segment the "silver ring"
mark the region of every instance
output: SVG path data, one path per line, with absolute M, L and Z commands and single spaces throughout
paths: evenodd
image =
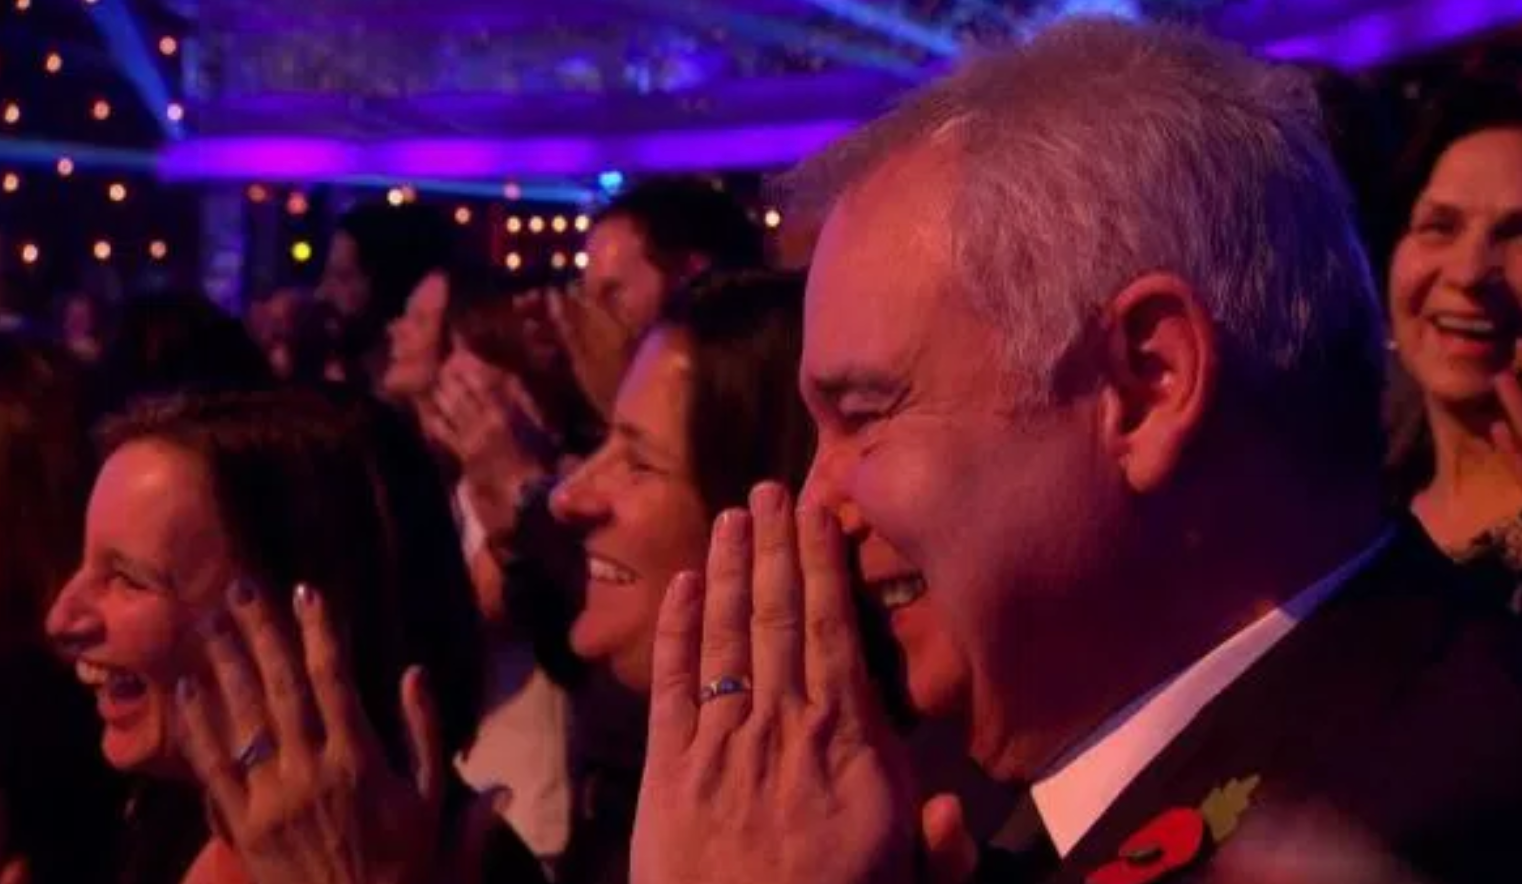
M 261 728 L 249 739 L 237 754 L 233 763 L 246 774 L 262 764 L 274 758 L 276 753 L 276 745 L 271 735 L 267 729 Z
M 702 686 L 698 696 L 698 704 L 701 705 L 713 700 L 727 696 L 745 693 L 751 691 L 751 683 L 748 677 L 721 676 Z

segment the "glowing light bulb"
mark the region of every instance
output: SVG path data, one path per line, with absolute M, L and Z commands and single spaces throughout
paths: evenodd
M 387 194 L 387 202 L 394 207 L 399 207 L 405 202 L 406 196 L 404 192 L 399 188 L 391 188 Z
M 589 258 L 586 252 L 577 252 L 574 257 L 574 263 L 577 268 L 582 270 L 586 269 L 589 263 Z
M 68 177 L 72 175 L 75 169 L 74 162 L 68 157 L 63 157 L 58 160 L 56 168 L 58 173 L 61 177 Z
M 34 244 L 28 243 L 23 245 L 20 251 L 20 256 L 22 261 L 27 264 L 34 264 L 39 260 L 40 254 L 38 247 Z
M 165 242 L 161 240 L 156 240 L 150 243 L 149 250 L 150 257 L 154 260 L 159 261 L 163 260 L 167 255 L 167 246 Z
M 98 240 L 93 247 L 93 254 L 96 259 L 103 262 L 109 260 L 112 254 L 112 247 L 109 241 L 103 240 Z
M 312 246 L 307 241 L 298 241 L 291 246 L 291 257 L 298 263 L 305 263 L 311 259 L 312 255 Z
M 519 200 L 522 196 L 522 191 L 521 186 L 514 182 L 508 182 L 504 188 L 504 195 L 507 200 Z
M 161 54 L 165 56 L 173 56 L 178 50 L 178 42 L 173 36 L 166 36 L 161 38 L 158 44 L 158 48 Z
M 264 203 L 268 198 L 269 194 L 267 188 L 259 184 L 254 184 L 249 187 L 247 191 L 247 196 L 250 201 L 256 203 Z
M 517 252 L 512 252 L 507 255 L 505 259 L 505 266 L 511 271 L 518 271 L 522 266 L 522 258 Z
M 552 255 L 551 264 L 553 268 L 558 270 L 564 268 L 567 263 L 567 259 L 564 253 L 557 252 Z
M 309 203 L 304 194 L 298 191 L 293 191 L 288 197 L 286 203 L 286 209 L 289 214 L 295 216 L 300 216 L 306 214 L 309 209 Z
M 107 119 L 111 116 L 112 110 L 111 106 L 106 100 L 96 100 L 92 107 L 92 115 L 95 120 L 99 121 L 103 121 Z
M 557 233 L 563 233 L 567 230 L 568 224 L 567 219 L 562 216 L 555 216 L 551 222 L 551 228 Z
M 530 232 L 536 234 L 540 233 L 544 230 L 545 224 L 544 219 L 535 215 L 528 221 L 528 228 Z
M 183 120 L 185 112 L 183 105 L 178 102 L 170 102 L 166 109 L 166 116 L 169 121 L 174 122 L 179 122 Z
M 776 209 L 770 209 L 765 212 L 763 219 L 765 226 L 772 229 L 778 228 L 782 222 L 782 216 Z
M 16 0 L 15 7 L 18 12 L 25 12 L 31 8 L 31 0 Z
M 461 206 L 456 208 L 454 214 L 454 218 L 457 224 L 464 226 L 469 224 L 472 219 L 472 212 L 467 206 Z
M 0 187 L 7 193 L 14 193 L 19 189 L 20 183 L 20 179 L 18 175 L 14 173 L 7 173 L 0 183 Z
M 55 52 L 46 55 L 44 67 L 49 74 L 57 74 L 62 70 L 63 62 L 61 55 Z
M 121 203 L 127 198 L 127 189 L 122 183 L 114 183 L 109 186 L 108 193 L 109 199 L 113 202 Z
M 506 225 L 507 232 L 511 234 L 517 234 L 522 230 L 523 226 L 522 220 L 516 216 L 508 218 Z
M 7 104 L 4 110 L 3 118 L 6 124 L 15 125 L 21 118 L 21 110 L 18 104 L 13 102 Z
M 585 214 L 576 216 L 574 223 L 575 230 L 579 232 L 586 232 L 590 226 L 590 218 Z

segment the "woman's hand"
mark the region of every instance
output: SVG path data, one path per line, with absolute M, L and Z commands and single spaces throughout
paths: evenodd
M 304 585 L 295 591 L 295 611 L 300 641 L 289 636 L 265 598 L 245 581 L 237 581 L 229 593 L 230 616 L 220 612 L 205 631 L 204 651 L 213 679 L 181 678 L 178 695 L 183 751 L 210 795 L 221 835 L 235 848 L 250 879 L 257 884 L 424 884 L 434 879 L 440 839 L 446 765 L 431 696 L 418 666 L 407 670 L 401 681 L 400 699 L 413 766 L 409 777 L 392 770 L 380 740 L 366 716 L 321 597 Z
M 861 653 L 839 527 L 831 515 L 816 509 L 795 515 L 783 488 L 766 484 L 753 493 L 749 512 L 727 511 L 714 529 L 705 582 L 688 573 L 674 581 L 661 608 L 654 648 L 649 746 L 632 846 L 632 884 L 716 884 L 741 878 L 771 884 L 896 884 L 917 879 L 916 840 L 920 827 L 906 760 L 874 693 Z
M 1505 456 L 1506 463 L 1517 482 L 1522 483 L 1522 383 L 1515 371 L 1507 371 L 1495 379 L 1495 390 L 1504 415 L 1491 429 L 1491 441 Z
M 548 315 L 583 393 L 605 419 L 610 419 L 619 385 L 634 355 L 640 331 L 629 327 L 620 316 L 616 306 L 607 299 L 599 298 L 574 286 L 570 291 L 546 299 Z
M 516 378 L 472 359 L 467 362 L 452 360 L 441 374 L 437 388 L 422 410 L 425 431 L 451 451 L 461 464 L 465 489 L 475 514 L 489 536 L 513 532 L 521 489 L 528 483 L 552 471 L 557 449 L 530 397 Z

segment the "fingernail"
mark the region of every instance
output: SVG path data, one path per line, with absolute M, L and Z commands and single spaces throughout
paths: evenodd
M 194 679 L 188 676 L 183 676 L 178 679 L 176 686 L 176 696 L 181 704 L 189 703 L 195 699 L 197 692 L 197 688 L 195 684 Z
M 676 575 L 667 591 L 679 600 L 690 598 L 697 593 L 699 580 L 697 573 L 693 571 L 683 571 Z
M 293 595 L 295 606 L 299 609 L 310 608 L 317 598 L 315 592 L 308 583 L 302 582 L 296 585 L 294 589 Z
M 750 520 L 749 513 L 743 510 L 727 510 L 720 515 L 717 527 L 717 532 L 720 539 L 726 542 L 738 543 L 744 541 L 748 533 Z
M 255 591 L 253 583 L 245 578 L 240 577 L 234 579 L 229 586 L 228 597 L 231 604 L 235 606 L 243 606 L 252 602 L 255 597 Z
M 752 509 L 759 513 L 775 514 L 780 513 L 784 506 L 785 496 L 784 489 L 778 484 L 774 482 L 765 482 L 756 486 L 751 493 L 750 501 Z

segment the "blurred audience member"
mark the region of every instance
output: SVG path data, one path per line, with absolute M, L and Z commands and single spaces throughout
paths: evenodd
M 356 382 L 363 376 L 385 392 L 388 386 L 381 381 L 387 369 L 387 327 L 407 310 L 409 298 L 428 274 L 448 266 L 454 254 L 454 230 L 447 220 L 428 207 L 410 203 L 398 207 L 372 203 L 354 209 L 341 218 L 331 242 L 318 297 L 333 307 L 342 324 L 344 362 L 350 366 Z
M 672 294 L 705 272 L 759 269 L 766 262 L 763 232 L 735 199 L 703 179 L 654 179 L 637 185 L 613 200 L 594 222 L 587 240 L 588 263 L 582 289 L 570 297 L 549 299 L 546 304 L 585 393 L 602 414 L 608 415 L 621 378 L 644 331 L 657 319 Z
M 1518 392 L 1519 346 L 1522 329 L 1522 94 L 1513 83 L 1469 83 L 1440 99 L 1405 158 L 1401 192 L 1408 208 L 1407 225 L 1395 251 L 1390 273 L 1389 306 L 1393 347 L 1405 372 L 1392 384 L 1391 407 L 1395 441 L 1390 457 L 1397 492 L 1443 549 L 1481 576 L 1515 610 L 1522 599 L 1522 450 L 1522 392 Z
M 115 332 L 95 369 L 97 413 L 110 413 L 127 407 L 138 397 L 191 390 L 205 391 L 243 389 L 264 385 L 270 377 L 268 362 L 241 324 L 197 293 L 172 292 L 135 298 L 125 302 Z
M 42 624 L 46 609 L 77 561 L 84 506 L 94 464 L 83 407 L 84 374 L 64 350 L 0 332 L 0 526 L 0 693 L 0 882 L 7 884 L 100 884 L 111 878 L 110 850 L 121 808 L 118 783 L 101 760 L 96 745 L 99 729 L 89 696 L 47 646 Z
M 59 333 L 66 348 L 81 362 L 91 365 L 100 359 L 105 342 L 109 335 L 109 325 L 106 306 L 102 300 L 85 292 L 75 292 L 65 297 L 62 302 L 58 318 Z
M 442 340 L 431 342 L 429 353 L 449 353 L 427 395 L 419 401 L 424 432 L 448 452 L 458 472 L 456 512 L 478 604 L 490 627 L 484 716 L 472 747 L 457 760 L 462 776 L 477 789 L 504 785 L 512 794 L 504 815 L 549 868 L 559 861 L 569 833 L 572 799 L 566 755 L 568 712 L 566 698 L 553 673 L 540 665 L 536 651 L 564 635 L 569 612 L 550 619 L 553 598 L 523 592 L 510 601 L 502 569 L 487 542 L 486 524 L 499 531 L 517 517 L 517 505 L 526 485 L 557 475 L 577 425 L 591 409 L 577 405 L 580 392 L 557 350 L 534 350 L 511 294 L 494 272 L 481 266 L 452 269 L 447 281 L 448 301 Z
M 420 415 L 420 408 L 432 394 L 450 342 L 445 329 L 444 318 L 450 295 L 449 275 L 442 269 L 427 274 L 407 297 L 404 312 L 389 323 L 387 330 L 389 345 L 388 358 L 380 383 L 380 390 L 384 397 Z
M 200 846 L 174 866 L 159 865 L 161 880 L 281 882 L 328 879 L 322 869 L 365 867 L 372 880 L 540 880 L 539 868 L 522 844 L 504 827 L 470 840 L 484 852 L 462 852 L 469 793 L 442 765 L 468 746 L 479 714 L 481 634 L 443 492 L 426 452 L 411 430 L 385 408 L 335 394 L 292 390 L 284 392 L 194 395 L 141 403 L 105 430 L 105 461 L 89 503 L 82 561 L 48 615 L 48 631 L 96 694 L 105 729 L 101 744 L 106 760 L 120 770 L 206 789 L 217 825 L 180 818 L 172 829 L 137 828 L 126 868 L 190 841 Z

